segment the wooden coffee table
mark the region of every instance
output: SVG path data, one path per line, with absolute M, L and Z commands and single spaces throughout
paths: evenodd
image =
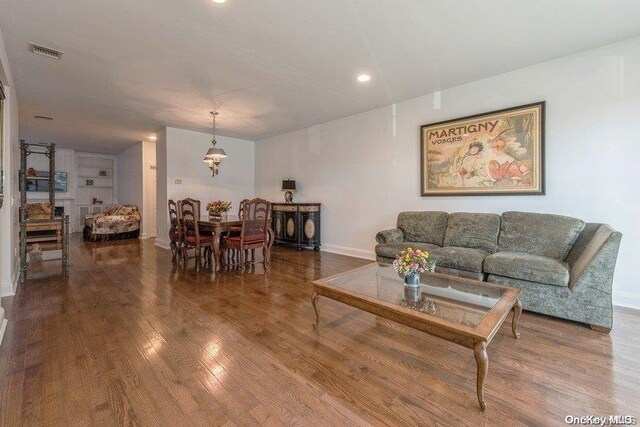
M 513 335 L 518 339 L 517 325 L 522 309 L 519 299 L 520 289 L 487 283 L 480 281 L 435 273 L 422 274 L 420 288 L 406 287 L 402 279 L 389 264 L 372 263 L 343 273 L 313 281 L 314 289 L 312 301 L 316 316 L 314 327 L 319 326 L 318 297 L 323 296 L 346 304 L 472 349 L 477 363 L 477 397 L 482 411 L 486 408 L 483 392 L 484 383 L 488 370 L 488 360 L 486 347 L 498 330 L 511 310 L 513 310 L 512 329 Z

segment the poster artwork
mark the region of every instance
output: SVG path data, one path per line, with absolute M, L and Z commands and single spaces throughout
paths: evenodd
M 544 102 L 422 126 L 422 195 L 523 194 L 544 194 L 543 165 L 544 113 Z

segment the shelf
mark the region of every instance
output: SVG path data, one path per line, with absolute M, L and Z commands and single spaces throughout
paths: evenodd
M 62 248 L 62 243 L 60 242 L 47 242 L 43 243 L 41 242 L 36 243 L 39 245 L 42 252 L 45 252 L 57 250 L 61 250 Z M 32 249 L 35 243 L 27 243 L 27 253 L 30 254 L 28 250 Z

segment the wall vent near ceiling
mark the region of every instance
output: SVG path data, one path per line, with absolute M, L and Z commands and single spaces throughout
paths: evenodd
M 63 54 L 63 52 L 31 42 L 29 44 L 29 50 L 33 53 L 49 57 L 55 59 L 59 59 Z
M 39 119 L 51 121 L 54 120 L 52 117 L 37 115 L 35 115 L 34 118 Z

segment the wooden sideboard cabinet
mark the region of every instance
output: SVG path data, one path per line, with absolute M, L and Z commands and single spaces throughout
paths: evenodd
M 272 228 L 275 234 L 275 243 L 295 245 L 299 251 L 304 247 L 313 247 L 317 252 L 320 248 L 321 242 L 321 203 L 272 203 Z

